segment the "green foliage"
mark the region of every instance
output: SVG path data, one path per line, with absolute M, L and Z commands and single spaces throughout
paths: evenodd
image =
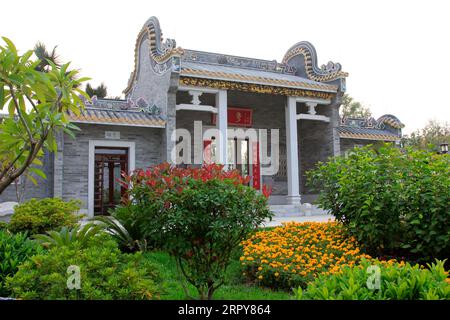
M 55 151 L 57 147 L 55 136 L 60 130 L 73 136 L 73 130 L 78 129 L 69 120 L 67 113 L 69 111 L 79 114 L 84 105 L 80 96 L 88 97 L 85 92 L 78 88 L 87 79 L 78 77 L 78 70 L 68 70 L 69 63 L 58 65 L 47 59 L 48 67 L 42 67 L 42 60 L 32 60 L 33 50 L 26 51 L 23 55 L 19 54 L 12 41 L 3 37 L 5 45 L 0 47 L 0 112 L 6 108 L 8 114 L 0 123 L 0 194 L 21 175 L 26 173 L 28 179 L 37 184 L 36 177 L 46 178 L 44 172 L 40 169 L 42 162 L 43 150 Z M 37 55 L 43 52 L 39 49 Z M 41 67 L 46 69 L 40 71 Z
M 103 216 L 95 217 L 94 221 L 101 223 L 99 225 L 105 229 L 117 242 L 122 251 L 126 252 L 145 251 L 147 250 L 147 242 L 144 237 L 140 234 L 138 230 L 133 230 L 133 226 L 139 221 L 133 220 L 129 220 L 135 215 L 131 214 L 127 215 L 124 208 L 117 208 L 115 215 L 122 217 L 124 222 L 125 220 L 125 225 L 123 224 L 117 219 L 111 216 Z M 133 208 L 130 208 L 130 211 L 133 211 Z
M 344 94 L 342 104 L 340 108 L 340 111 L 341 117 L 360 118 L 369 118 L 373 115 L 372 114 L 369 108 L 365 106 L 361 103 L 355 100 L 347 94 Z
M 13 232 L 27 232 L 31 234 L 38 234 L 63 227 L 74 227 L 75 225 L 82 216 L 77 214 L 77 213 L 80 208 L 80 201 L 73 200 L 66 202 L 58 198 L 45 198 L 43 199 L 31 199 L 28 201 L 18 205 L 14 209 L 14 213 L 11 218 L 8 229 Z
M 329 275 L 320 275 L 316 280 L 309 284 L 305 292 L 300 288 L 294 290 L 297 299 L 302 300 L 439 300 L 437 299 L 446 300 L 450 299 L 450 283 L 446 281 L 448 273 L 444 270 L 444 261 L 437 261 L 427 267 L 430 269 L 423 269 L 416 265 L 412 266 L 409 264 L 387 264 L 364 261 L 361 265 L 352 268 L 348 267 L 342 268 L 340 273 Z M 379 281 L 377 286 L 377 274 L 379 274 Z
M 450 156 L 409 149 L 404 151 L 387 145 L 375 150 L 369 147 L 355 149 L 348 157 L 337 157 L 326 163 L 319 163 L 316 169 L 308 173 L 308 180 L 320 193 L 318 200 L 321 207 L 330 211 L 336 218 L 347 226 L 350 233 L 372 253 L 378 254 L 402 252 L 425 260 L 436 258 L 445 258 L 450 250 L 450 212 L 448 208 L 450 197 Z
M 159 266 L 144 259 L 140 253 L 134 254 L 122 254 L 113 240 L 107 240 L 91 246 L 83 247 L 76 245 L 52 247 L 47 253 L 35 255 L 19 267 L 18 272 L 12 277 L 7 277 L 7 287 L 11 290 L 14 297 L 24 299 L 67 299 L 72 300 L 77 299 L 84 300 L 139 299 L 158 299 L 160 292 L 160 279 L 158 270 Z M 68 272 L 68 266 L 78 266 L 80 271 L 80 289 L 68 289 L 67 284 L 69 277 L 74 274 Z
M 139 170 L 125 180 L 129 185 L 129 197 L 133 200 L 123 207 L 122 216 L 129 210 L 131 216 L 139 215 L 137 226 L 149 244 L 159 246 L 168 251 L 175 257 L 180 272 L 198 291 L 201 299 L 211 299 L 215 290 L 223 284 L 225 271 L 230 262 L 231 253 L 248 233 L 256 229 L 264 220 L 272 215 L 268 209 L 266 197 L 256 192 L 253 188 L 243 185 L 248 180 L 240 176 L 237 171 L 222 171 L 223 167 L 215 164 L 193 169 L 174 168 L 166 163 L 146 170 Z
M 19 265 L 35 254 L 41 251 L 39 245 L 28 239 L 25 234 L 20 233 L 18 234 L 12 234 L 5 230 L 0 230 L 0 297 L 7 297 L 11 292 L 5 288 L 4 283 L 7 276 L 12 276 L 17 272 Z
M 68 227 L 64 227 L 59 231 L 51 230 L 53 231 L 47 231 L 47 234 L 38 234 L 33 236 L 34 239 L 44 247 L 47 248 L 67 246 L 74 245 L 76 244 L 82 247 L 86 247 L 90 244 L 91 238 L 98 235 L 103 231 L 103 227 L 98 225 L 92 224 L 87 224 L 82 227 L 77 225 L 70 229 Z
M 0 231 L 6 229 L 7 229 L 8 225 L 9 224 L 3 221 L 0 221 Z
M 447 122 L 441 122 L 434 120 L 429 120 L 425 127 L 421 129 L 416 130 L 409 135 L 405 135 L 402 139 L 402 144 L 405 146 L 410 146 L 418 149 L 434 151 L 435 152 L 440 152 L 440 143 L 450 143 L 450 124 Z

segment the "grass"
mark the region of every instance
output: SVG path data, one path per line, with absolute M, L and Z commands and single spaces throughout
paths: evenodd
M 284 291 L 275 291 L 252 284 L 243 283 L 241 277 L 241 271 L 238 259 L 234 259 L 231 263 L 227 270 L 226 278 L 228 283 L 220 287 L 215 293 L 213 298 L 216 300 L 284 300 L 291 299 L 292 295 L 288 292 Z M 159 251 L 145 253 L 146 258 L 151 261 L 161 265 L 161 275 L 165 282 L 164 294 L 161 297 L 162 300 L 182 300 L 186 298 L 183 288 L 179 280 L 174 259 L 168 253 Z M 197 297 L 198 295 L 195 288 L 191 284 L 186 284 L 190 297 Z

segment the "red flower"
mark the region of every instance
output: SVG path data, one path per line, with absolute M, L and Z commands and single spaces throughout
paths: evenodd
M 265 183 L 262 187 L 262 191 L 263 195 L 267 198 L 269 198 L 269 196 L 270 196 L 272 192 L 272 188 L 267 186 Z

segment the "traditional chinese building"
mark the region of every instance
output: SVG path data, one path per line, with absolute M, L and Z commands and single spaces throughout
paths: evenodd
M 280 62 L 193 50 L 177 47 L 174 40 L 163 40 L 158 20 L 154 16 L 145 23 L 136 40 L 134 68 L 125 91 L 126 100 L 93 99 L 79 116 L 70 113 L 71 120 L 81 129 L 74 139 L 64 134 L 58 137 L 58 151 L 54 154 L 46 154 L 44 166 L 48 178 L 36 187 L 30 184 L 25 197 L 61 197 L 65 199 L 81 199 L 86 212 L 91 215 L 104 213 L 118 202 L 122 190 L 116 179 L 120 177 L 120 171 L 128 171 L 166 161 L 184 165 L 198 165 L 206 160 L 223 163 L 251 176 L 251 185 L 259 190 L 264 182 L 273 188 L 272 204 L 297 206 L 303 201 L 310 202 L 313 196 L 305 183 L 305 173 L 319 161 L 325 161 L 332 156 L 343 155 L 356 145 L 363 145 L 380 141 L 399 142 L 403 125 L 395 116 L 386 115 L 377 119 L 339 119 L 339 109 L 346 86 L 347 73 L 343 71 L 340 64 L 331 62 L 319 67 L 315 48 L 308 42 L 298 42 L 286 51 Z M 0 196 L 0 201 L 15 201 L 15 192 L 13 185 Z M 237 135 L 233 129 L 242 129 Z

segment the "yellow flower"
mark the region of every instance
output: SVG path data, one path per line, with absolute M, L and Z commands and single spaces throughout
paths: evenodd
M 259 278 L 257 279 L 262 280 L 263 278 L 263 276 L 261 275 L 257 277 Z

